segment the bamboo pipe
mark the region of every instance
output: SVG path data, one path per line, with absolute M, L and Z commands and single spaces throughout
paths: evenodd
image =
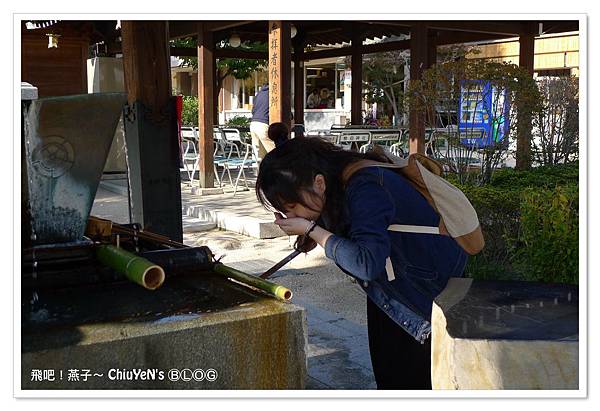
M 287 288 L 255 276 L 249 275 L 230 267 L 226 266 L 221 263 L 215 263 L 213 270 L 218 273 L 261 290 L 283 301 L 290 301 L 293 295 L 292 291 Z
M 113 233 L 121 233 L 136 236 L 139 238 L 148 240 L 156 243 L 170 246 L 176 248 L 184 248 L 188 247 L 184 244 L 171 240 L 167 237 L 161 235 L 146 231 L 142 230 L 136 230 L 113 223 Z
M 257 277 L 246 274 L 217 262 L 214 265 L 213 271 L 236 280 L 244 285 L 256 288 L 274 297 L 284 301 L 290 301 L 293 295 L 292 291 L 285 287 Z M 141 230 L 136 230 L 120 225 L 116 223 L 112 223 L 112 232 L 138 236 L 147 240 L 177 248 L 189 248 L 185 244 L 173 241 L 163 236 L 154 233 Z M 128 253 L 136 257 L 134 254 Z
M 165 277 L 164 269 L 146 259 L 112 245 L 99 245 L 96 249 L 96 256 L 100 262 L 107 266 L 112 268 L 118 272 L 123 274 L 132 281 L 141 285 L 147 289 L 154 290 L 158 288 L 163 284 Z

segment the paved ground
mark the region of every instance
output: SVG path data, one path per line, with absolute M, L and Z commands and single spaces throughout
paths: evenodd
M 376 389 L 369 356 L 366 322 L 366 298 L 360 287 L 325 257 L 322 249 L 318 248 L 308 254 L 299 256 L 270 278 L 294 291 L 292 303 L 305 307 L 308 324 L 308 379 L 306 385 L 308 389 Z M 184 233 L 184 242 L 189 245 L 208 245 L 216 256 L 221 256 L 224 263 L 249 273 L 256 274 L 261 273 L 292 251 L 293 242 L 286 237 L 260 240 L 231 232 L 214 229 L 209 231 Z M 99 188 L 91 214 L 107 218 L 122 223 L 129 222 L 126 197 Z M 257 203 L 251 204 L 246 203 L 243 208 L 253 215 L 271 217 Z M 182 185 L 184 210 L 188 201 L 198 203 L 199 199 L 190 196 L 188 187 Z M 226 196 L 219 196 L 228 204 L 240 201 Z M 251 197 L 244 195 L 248 203 Z

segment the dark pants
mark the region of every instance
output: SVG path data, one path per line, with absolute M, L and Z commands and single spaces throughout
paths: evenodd
M 378 389 L 395 389 L 399 390 L 406 389 L 431 389 L 431 338 L 427 339 L 423 345 L 405 331 L 374 303 L 367 297 L 367 311 L 369 346 L 373 370 Z

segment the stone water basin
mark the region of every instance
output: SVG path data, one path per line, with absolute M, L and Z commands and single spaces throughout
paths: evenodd
M 159 290 L 149 291 L 133 283 L 126 282 L 41 290 L 23 293 L 22 320 L 22 389 L 303 389 L 306 372 L 307 327 L 304 310 L 300 307 L 273 299 L 216 275 L 203 274 L 168 278 Z M 152 380 L 111 380 L 118 370 L 134 369 L 163 371 L 163 380 L 157 376 Z M 34 370 L 54 370 L 55 381 L 41 381 L 32 377 Z M 103 374 L 95 377 L 88 376 L 87 381 L 68 379 L 69 370 L 88 370 L 86 374 Z M 190 374 L 197 370 L 205 371 L 214 369 L 218 377 L 212 381 L 205 378 L 198 382 L 203 373 Z M 177 381 L 170 381 L 168 372 L 173 369 L 186 370 Z

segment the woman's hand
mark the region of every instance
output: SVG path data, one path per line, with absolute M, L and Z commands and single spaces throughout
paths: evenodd
M 305 233 L 312 223 L 308 220 L 300 217 L 288 218 L 283 217 L 280 213 L 275 213 L 275 223 L 288 235 L 302 235 Z
M 312 222 L 306 219 L 297 217 L 293 218 L 285 218 L 281 213 L 275 213 L 275 222 L 287 235 L 297 235 L 302 236 L 297 239 L 297 243 L 295 248 L 303 252 L 307 252 L 313 249 L 315 243 L 324 248 L 328 238 L 333 234 L 317 225 L 309 235 L 308 238 L 303 238 L 304 234 L 312 224 Z

